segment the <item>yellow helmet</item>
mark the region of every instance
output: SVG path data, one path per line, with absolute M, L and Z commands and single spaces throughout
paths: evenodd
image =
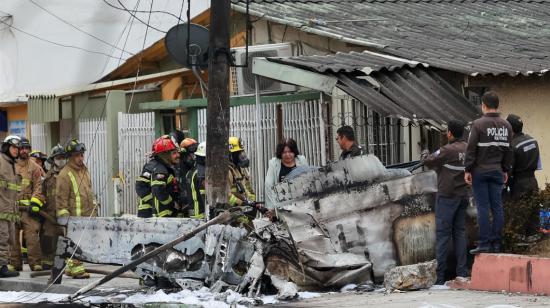
M 240 151 L 244 151 L 241 139 L 237 137 L 231 136 L 228 141 L 229 145 L 229 150 L 231 153 Z

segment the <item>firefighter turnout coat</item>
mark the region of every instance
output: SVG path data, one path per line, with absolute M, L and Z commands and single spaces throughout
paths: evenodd
M 92 184 L 89 172 L 86 166 L 80 167 L 70 161 L 69 161 L 66 166 L 62 169 L 57 178 L 56 189 L 55 205 L 57 212 L 57 216 L 97 216 L 97 211 L 94 211 L 94 206 L 95 202 L 92 188 Z

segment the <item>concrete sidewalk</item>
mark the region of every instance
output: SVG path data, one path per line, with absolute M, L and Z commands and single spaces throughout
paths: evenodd
M 20 276 L 12 278 L 4 278 L 0 279 L 0 291 L 16 291 L 43 292 L 48 286 L 48 282 L 49 276 L 42 276 L 31 278 L 29 268 L 26 263 L 24 266 L 24 271 L 20 272 Z M 72 294 L 84 286 L 94 281 L 101 279 L 105 275 L 95 274 L 91 274 L 90 279 L 74 279 L 63 274 L 62 284 L 53 285 L 46 291 L 49 293 Z M 141 288 L 138 279 L 124 278 L 116 278 L 99 287 L 102 290 L 116 288 L 122 290 L 137 290 Z M 93 268 L 108 271 L 112 271 L 119 267 L 117 266 L 90 264 L 85 264 L 86 268 Z
M 297 302 L 268 305 L 264 307 L 281 307 L 304 308 L 314 307 L 333 308 L 359 308 L 365 307 L 398 308 L 403 307 L 420 308 L 438 308 L 481 307 L 485 308 L 490 307 L 494 308 L 531 307 L 550 307 L 550 297 L 530 295 L 521 295 L 504 293 L 497 293 L 463 290 L 422 290 L 402 293 L 393 293 L 389 294 L 373 292 L 360 294 L 354 293 L 325 293 L 320 297 L 302 300 Z

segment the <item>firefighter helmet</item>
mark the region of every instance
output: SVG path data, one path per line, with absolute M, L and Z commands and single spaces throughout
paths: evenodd
M 65 149 L 65 152 L 70 155 L 74 153 L 84 153 L 86 150 L 85 144 L 80 142 L 78 139 L 72 139 L 68 144 Z
M 29 155 L 34 158 L 41 159 L 39 160 L 46 161 L 47 159 L 47 155 L 42 152 L 38 150 L 33 150 Z
M 153 154 L 159 154 L 165 152 L 171 151 L 177 149 L 177 147 L 170 135 L 163 135 L 155 140 L 152 147 Z
M 49 158 L 52 159 L 53 159 L 58 156 L 66 156 L 66 153 L 64 148 L 59 144 L 52 148 L 51 153 Z
M 25 137 L 21 137 L 20 140 L 20 146 L 18 147 L 23 148 L 30 148 L 28 149 L 32 148 L 29 140 Z
M 18 136 L 14 135 L 10 135 L 6 137 L 2 143 L 1 148 L 1 152 L 6 153 L 7 153 L 10 146 L 15 146 L 13 147 L 19 148 L 21 144 L 21 138 Z
M 202 142 L 198 145 L 197 149 L 194 154 L 196 155 L 194 156 L 206 157 L 206 142 Z
M 232 153 L 245 150 L 243 148 L 242 140 L 240 138 L 236 137 L 232 136 L 234 137 L 230 137 L 228 141 L 229 145 L 229 151 Z
M 186 138 L 181 142 L 180 146 L 183 152 L 193 153 L 197 150 L 198 142 L 194 139 L 190 138 Z

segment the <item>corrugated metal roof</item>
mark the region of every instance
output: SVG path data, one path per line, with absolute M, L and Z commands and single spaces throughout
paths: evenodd
M 322 73 L 327 72 L 339 73 L 340 72 L 345 72 L 349 73 L 359 71 L 369 74 L 374 71 L 387 70 L 392 71 L 397 68 L 401 68 L 405 66 L 413 68 L 419 65 L 426 67 L 429 65 L 417 62 L 373 52 L 367 51 L 362 52 L 355 52 L 345 53 L 339 52 L 333 55 L 315 56 L 302 56 L 282 58 L 272 57 L 266 59 L 270 61 L 286 64 L 315 71 Z
M 355 75 L 344 73 L 336 74 L 339 80 L 338 87 L 350 95 L 361 101 L 386 116 L 397 116 L 410 119 L 433 120 L 439 123 L 445 123 L 452 119 L 470 122 L 479 116 L 479 110 L 436 73 L 428 69 L 422 68 L 408 68 L 404 67 L 393 71 L 385 71 L 373 72 L 370 76 L 373 80 L 369 81 Z M 377 83 L 375 87 L 372 82 Z
M 265 0 L 250 0 L 250 13 L 261 18 L 298 28 L 303 31 L 337 39 L 346 42 L 370 48 L 383 53 L 428 64 L 432 66 L 473 75 L 482 74 L 492 74 L 527 75 L 547 72 L 550 67 L 550 1 L 546 0 L 507 1 L 501 0 L 484 1 L 480 0 L 316 0 L 269 1 Z M 246 0 L 232 0 L 234 9 L 243 13 L 246 6 Z

